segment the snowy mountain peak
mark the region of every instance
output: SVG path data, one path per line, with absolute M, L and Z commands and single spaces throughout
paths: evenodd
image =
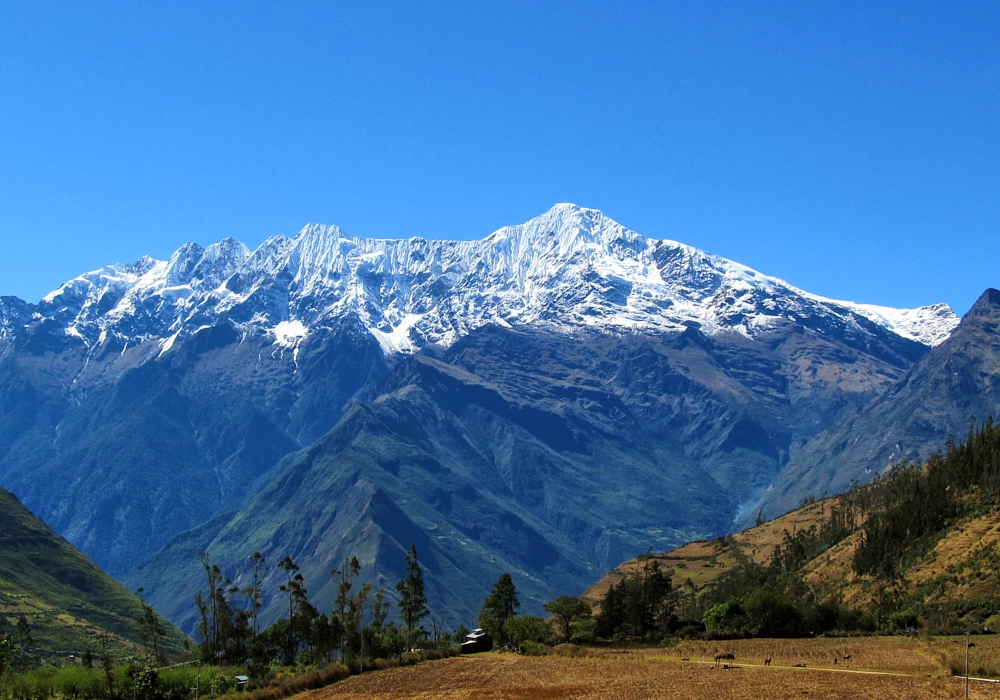
M 735 332 L 753 338 L 780 324 L 794 323 L 819 333 L 867 334 L 876 326 L 907 339 L 934 346 L 948 336 L 959 320 L 945 304 L 905 310 L 824 299 L 728 260 L 673 241 L 646 238 L 596 211 L 571 204 L 560 204 L 524 224 L 504 227 L 481 240 L 373 239 L 350 236 L 335 226 L 308 224 L 292 239 L 274 236 L 253 251 L 231 237 L 204 248 L 192 242 L 181 247 L 166 262 L 145 258 L 130 265 L 113 265 L 78 277 L 46 296 L 34 311 L 37 319 L 53 319 L 64 325 L 66 333 L 92 345 L 111 335 L 129 343 L 178 337 L 225 318 L 251 332 L 269 333 L 281 345 L 297 345 L 313 328 L 333 324 L 347 316 L 357 317 L 388 353 L 412 352 L 430 343 L 449 344 L 481 325 L 542 326 L 566 332 L 585 327 L 610 332 L 677 332 L 694 322 L 706 333 Z M 0 319 L 8 336 L 25 315 L 9 303 Z

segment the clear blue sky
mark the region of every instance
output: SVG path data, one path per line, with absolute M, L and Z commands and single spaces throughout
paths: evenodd
M 986 287 L 1000 285 L 1000 3 L 945 2 L 511 2 L 23 2 L 0 1 L 0 292 L 33 300 L 85 270 L 147 254 L 162 258 L 189 239 L 204 245 L 231 235 L 253 247 L 274 233 L 292 236 L 307 222 L 335 223 L 356 236 L 477 238 L 566 201 L 594 207 L 645 235 L 681 240 L 827 296 L 902 307 L 946 301 L 962 314 Z

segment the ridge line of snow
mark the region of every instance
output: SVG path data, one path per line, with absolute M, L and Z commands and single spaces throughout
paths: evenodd
M 735 332 L 751 337 L 787 320 L 815 329 L 833 325 L 867 332 L 858 323 L 859 316 L 903 338 L 934 345 L 946 339 L 959 320 L 945 304 L 903 309 L 835 300 L 810 293 L 734 261 L 673 240 L 648 238 L 625 227 L 596 210 L 563 203 L 522 224 L 503 227 L 480 240 L 452 241 L 419 238 L 358 238 L 333 225 L 306 224 L 293 239 L 271 236 L 252 251 L 231 237 L 203 248 L 192 242 L 179 247 L 166 262 L 144 257 L 135 263 L 111 265 L 79 276 L 50 293 L 35 307 L 41 316 L 63 322 L 66 333 L 94 343 L 111 335 L 133 344 L 144 339 L 172 336 L 162 355 L 189 328 L 219 318 L 274 334 L 276 345 L 297 346 L 312 327 L 354 313 L 387 353 L 413 352 L 429 342 L 448 344 L 485 323 L 516 325 L 542 324 L 565 328 L 593 327 L 630 332 L 676 331 L 695 321 L 708 333 Z

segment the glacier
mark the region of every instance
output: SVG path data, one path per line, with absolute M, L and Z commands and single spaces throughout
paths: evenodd
M 353 315 L 375 338 L 386 355 L 410 354 L 430 345 L 448 346 L 482 325 L 540 326 L 563 332 L 590 328 L 610 333 L 672 333 L 694 324 L 705 334 L 738 333 L 752 339 L 789 320 L 821 334 L 830 328 L 863 334 L 872 323 L 909 340 L 933 347 L 947 338 L 960 320 L 946 304 L 900 309 L 823 298 L 732 261 L 674 241 L 643 237 L 593 209 L 560 203 L 542 215 L 520 225 L 505 227 L 480 240 L 376 239 L 352 237 L 335 226 L 308 224 L 293 238 L 271 237 L 253 251 L 231 237 L 205 247 L 188 242 L 165 261 L 145 257 L 133 263 L 111 265 L 72 279 L 34 305 L 9 297 L 0 298 L 0 339 L 43 324 L 54 324 L 66 338 L 93 348 L 113 341 L 125 347 L 157 339 L 162 356 L 181 338 L 226 320 L 248 333 L 269 335 L 278 346 L 294 347 L 312 331 Z

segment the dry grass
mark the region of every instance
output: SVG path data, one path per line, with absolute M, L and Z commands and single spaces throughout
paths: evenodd
M 311 669 L 301 673 L 279 677 L 267 687 L 245 692 L 230 693 L 222 696 L 219 700 L 280 700 L 308 690 L 329 686 L 360 672 L 358 664 L 352 663 L 350 667 L 335 663 L 322 668 Z M 366 673 L 377 673 L 392 668 L 399 668 L 459 655 L 459 649 L 455 648 L 448 650 L 428 650 L 421 652 L 403 654 L 402 664 L 393 660 L 379 659 L 365 663 Z
M 980 677 L 1000 678 L 1000 637 L 994 636 L 974 636 L 970 639 L 976 646 L 969 650 L 969 667 L 970 675 Z M 965 673 L 965 637 L 939 637 L 933 639 L 931 643 L 931 649 L 941 660 L 943 666 L 956 675 Z
M 760 563 L 767 563 L 777 546 L 783 543 L 785 532 L 794 533 L 819 524 L 829 515 L 830 509 L 840 501 L 836 498 L 831 498 L 807 506 L 723 540 L 699 541 L 691 542 L 667 553 L 654 555 L 665 571 L 673 570 L 672 585 L 679 588 L 689 578 L 699 591 L 723 573 L 738 565 L 737 553 Z M 619 583 L 625 575 L 639 568 L 638 559 L 631 559 L 615 568 L 582 595 L 584 599 L 596 604 L 603 600 L 610 585 Z
M 733 535 L 732 539 L 739 545 L 744 554 L 753 559 L 756 563 L 763 564 L 767 563 L 777 547 L 784 541 L 785 532 L 792 534 L 806 530 L 813 526 L 818 526 L 829 517 L 831 510 L 839 504 L 840 499 L 835 497 L 822 500 L 793 511 L 773 520 Z
M 730 670 L 713 670 L 709 664 L 635 652 L 578 658 L 557 656 L 535 657 L 488 654 L 452 659 L 416 667 L 391 669 L 351 679 L 299 696 L 300 700 L 479 700 L 536 700 L 561 698 L 623 700 L 666 698 L 708 700 L 813 697 L 844 699 L 865 698 L 889 700 L 962 697 L 962 682 L 949 677 L 921 675 L 882 675 L 814 669 L 738 666 Z M 1000 698 L 1000 687 L 975 683 L 970 698 Z
M 757 639 L 722 641 L 695 641 L 685 642 L 670 650 L 670 654 L 693 659 L 711 659 L 716 653 L 734 652 L 738 664 L 762 664 L 765 656 L 772 656 L 772 666 L 789 666 L 804 665 L 808 668 L 849 669 L 916 674 L 944 674 L 946 667 L 942 650 L 926 639 L 894 637 L 850 637 L 846 638 L 784 639 Z
M 997 576 L 986 564 L 987 555 L 1000 554 L 1000 510 L 959 522 L 944 535 L 929 554 L 905 572 L 902 581 L 902 592 L 915 595 L 926 604 L 944 603 L 996 596 L 1000 591 Z M 664 569 L 673 572 L 672 583 L 678 588 L 689 578 L 699 591 L 710 585 L 722 574 L 737 565 L 738 557 L 746 557 L 758 563 L 766 563 L 787 533 L 796 533 L 821 523 L 840 500 L 835 497 L 811 504 L 773 520 L 723 539 L 693 542 L 667 553 L 654 555 Z M 872 590 L 871 582 L 857 576 L 853 569 L 854 554 L 860 540 L 860 532 L 856 532 L 806 564 L 801 571 L 804 579 L 820 599 L 834 598 L 847 607 L 863 609 L 871 603 Z M 639 568 L 638 559 L 632 559 L 618 566 L 582 595 L 592 603 L 599 604 L 611 584 L 619 582 L 624 575 Z M 991 626 L 1000 626 L 999 617 L 986 623 Z
M 923 559 L 904 573 L 903 588 L 907 593 L 916 594 L 923 588 L 923 601 L 928 604 L 965 600 L 998 594 L 997 579 L 984 567 L 983 556 L 1000 546 L 1000 510 L 978 517 L 972 518 L 958 523 L 943 536 Z M 865 581 L 855 575 L 853 568 L 854 553 L 860 539 L 860 533 L 855 533 L 808 563 L 802 570 L 803 578 L 821 598 L 834 593 L 845 606 L 862 607 L 870 603 L 872 593 Z
M 922 564 L 912 569 L 906 576 L 915 587 L 947 575 L 943 597 L 947 599 L 957 599 L 986 594 L 993 595 L 997 593 L 995 576 L 980 576 L 982 562 L 975 561 L 977 553 L 1000 544 L 1000 511 L 995 511 L 986 515 L 960 523 L 943 538 L 938 543 Z

